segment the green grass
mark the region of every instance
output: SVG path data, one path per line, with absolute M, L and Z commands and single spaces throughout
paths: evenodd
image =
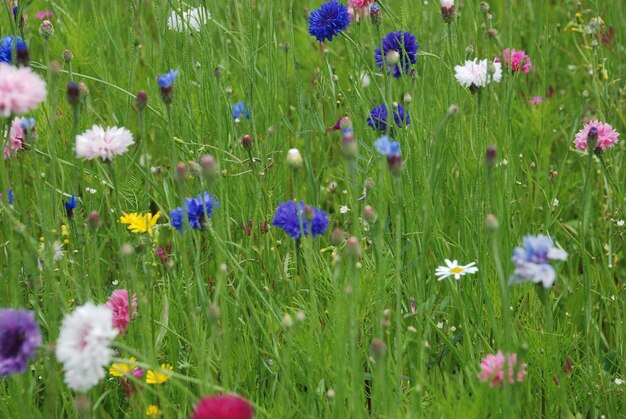
M 45 340 L 28 372 L 0 380 L 0 417 L 81 417 L 74 393 L 63 383 L 63 371 L 53 352 L 63 315 L 90 300 L 103 304 L 114 289 L 127 288 L 138 295 L 138 315 L 115 343 L 120 358 L 134 357 L 147 368 L 172 363 L 176 375 L 161 386 L 146 386 L 127 399 L 118 380 L 109 376 L 86 394 L 84 417 L 143 417 L 149 404 L 158 405 L 164 417 L 188 417 L 200 396 L 231 391 L 251 400 L 259 417 L 592 417 L 624 415 L 624 390 L 613 380 L 625 377 L 624 228 L 615 223 L 624 217 L 624 143 L 604 153 L 606 167 L 574 150 L 572 141 L 584 118 L 597 118 L 626 133 L 625 39 L 626 18 L 622 1 L 492 1 L 490 26 L 498 30 L 496 39 L 487 38 L 477 0 L 467 0 L 449 33 L 436 1 L 389 0 L 381 3 L 384 21 L 379 29 L 366 20 L 321 48 L 309 34 L 305 9 L 314 10 L 322 1 L 188 1 L 189 7 L 205 4 L 214 19 L 192 35 L 167 30 L 167 15 L 184 4 L 178 0 L 66 1 L 22 1 L 33 68 L 49 81 L 49 100 L 33 113 L 40 138 L 28 151 L 0 164 L 0 191 L 15 190 L 15 205 L 0 204 L 0 306 L 34 310 Z M 74 152 L 72 107 L 64 99 L 69 67 L 50 73 L 35 11 L 52 9 L 55 33 L 49 40 L 49 59 L 60 61 L 64 49 L 73 51 L 72 76 L 90 89 L 79 108 L 78 133 L 96 124 L 125 126 L 133 132 L 137 144 L 110 164 L 78 161 Z M 547 233 L 570 255 L 567 261 L 555 265 L 558 275 L 546 310 L 534 285 L 502 286 L 514 269 L 509 257 L 524 235 Z M 329 236 L 302 239 L 299 262 L 294 241 L 276 227 L 261 232 L 261 223 L 270 224 L 277 204 L 292 198 L 327 210 L 332 225 L 361 240 L 362 258 L 349 258 L 343 244 L 333 247 Z M 481 92 L 480 100 L 454 80 L 454 66 L 463 62 L 469 44 L 480 59 L 494 57 L 506 47 L 527 50 L 537 70 L 527 75 L 507 75 Z M 374 105 L 403 101 L 407 92 L 413 101 L 404 103 L 413 123 L 396 133 L 405 160 L 402 177 L 394 178 L 372 145 L 377 136 L 364 121 Z M 384 33 L 402 28 L 415 34 L 421 47 L 416 78 L 392 79 L 381 74 L 374 62 L 374 50 Z M 496 351 L 516 352 L 529 367 L 525 382 L 494 389 L 476 379 L 481 358 Z M 169 211 L 204 190 L 221 200 L 207 229 L 179 234 L 169 226 Z M 155 243 L 145 234 L 132 234 L 116 221 L 123 212 L 148 212 L 151 208 L 163 211 Z M 175 164 L 196 161 L 205 154 L 214 154 L 220 165 L 219 179 L 211 181 L 197 175 L 177 182 Z M 360 151 L 352 166 L 341 154 L 341 134 L 324 132 L 345 114 L 352 119 Z M 584 26 L 595 16 L 616 29 L 613 43 L 593 48 L 591 35 L 565 30 L 572 21 Z M 433 272 L 446 258 L 478 263 L 478 274 L 438 282 Z M 155 79 L 173 67 L 181 70 L 175 84 L 170 124 Z M 61 224 L 70 229 L 64 257 L 56 262 L 39 244 L 62 240 Z M 305 166 L 293 173 L 284 160 L 288 148 L 300 148 Z M 251 120 L 234 123 L 230 105 L 243 100 L 251 109 Z M 487 144 L 496 144 L 499 164 L 489 172 L 483 159 Z M 146 89 L 145 136 L 133 95 Z M 63 193 L 81 198 L 73 219 L 66 218 Z M 380 217 L 370 228 L 360 221 L 364 205 L 372 205 Z M 171 265 L 163 266 L 154 250 L 172 243 Z M 240 142 L 245 133 L 254 138 L 253 165 Z M 91 211 L 99 211 L 102 226 L 91 230 L 85 221 Z M 385 341 L 384 355 L 369 354 L 373 338 Z M 499 229 L 490 233 L 483 222 L 489 213 L 499 219 Z M 0 19 L 1 36 L 13 31 L 7 12 Z M 358 200 L 367 177 L 375 181 L 365 200 Z M 540 107 L 527 104 L 535 94 L 545 97 Z M 570 375 L 562 371 L 567 354 L 574 367 Z M 370 74 L 371 86 L 361 87 L 360 73 Z M 140 164 L 145 151 L 152 157 L 148 166 Z M 459 106 L 459 115 L 447 114 L 452 104 Z M 241 227 L 253 221 L 250 236 Z M 287 313 L 294 325 L 285 328 Z

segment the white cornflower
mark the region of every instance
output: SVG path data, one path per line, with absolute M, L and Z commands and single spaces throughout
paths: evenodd
M 479 270 L 477 269 L 475 261 L 467 265 L 459 265 L 457 260 L 452 261 L 445 259 L 446 266 L 439 266 L 436 270 L 435 274 L 438 278 L 439 282 L 440 281 L 453 275 L 457 281 L 462 276 L 466 274 L 471 274 L 475 273 Z
M 109 365 L 114 352 L 109 346 L 119 331 L 113 327 L 113 311 L 105 305 L 96 305 L 90 301 L 64 317 L 61 327 L 61 331 L 56 346 L 56 357 L 63 364 L 66 384 L 75 391 L 85 392 L 97 384 L 105 375 L 105 367 Z
M 91 129 L 76 137 L 76 153 L 77 157 L 89 160 L 100 158 L 105 161 L 109 161 L 117 155 L 125 153 L 134 142 L 131 132 L 127 128 L 109 127 L 105 129 L 95 124 Z
M 178 11 L 172 11 L 168 19 L 168 29 L 180 32 L 184 32 L 188 30 L 196 32 L 199 32 L 202 25 L 206 24 L 208 20 L 211 20 L 211 15 L 209 11 L 201 7 L 199 8 L 190 9 L 184 12 Z
M 340 205 L 339 211 L 341 214 L 345 214 L 349 212 L 349 208 L 345 205 L 341 206 Z
M 477 88 L 484 87 L 493 81 L 500 82 L 502 75 L 502 67 L 501 63 L 497 62 L 490 63 L 486 60 L 479 60 L 475 59 L 472 61 L 466 60 L 463 66 L 459 65 L 455 66 L 455 77 L 462 86 L 470 88 Z M 489 67 L 491 63 L 493 66 L 493 74 L 490 74 Z

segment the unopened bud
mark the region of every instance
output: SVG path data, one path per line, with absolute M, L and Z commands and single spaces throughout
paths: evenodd
M 87 224 L 89 228 L 93 230 L 97 229 L 100 225 L 100 216 L 98 212 L 96 211 L 92 211 L 89 215 L 87 219 Z
M 375 209 L 369 205 L 366 205 L 363 210 L 363 219 L 370 225 L 375 223 L 377 219 L 378 215 Z
M 352 236 L 346 241 L 346 247 L 345 245 L 346 253 L 350 256 L 356 258 L 362 257 L 361 256 L 361 249 L 359 240 L 356 237 Z
M 314 217 L 314 211 L 313 207 L 309 206 L 305 206 L 303 213 L 305 219 L 310 222 Z
M 466 58 L 469 58 L 474 52 L 474 48 L 471 44 L 466 47 L 465 52 Z
M 203 177 L 209 179 L 213 179 L 217 178 L 219 174 L 217 162 L 213 155 L 206 155 L 201 157 L 199 164 L 200 164 L 201 170 Z
M 296 170 L 302 167 L 303 163 L 303 159 L 302 156 L 297 148 L 293 148 L 288 151 L 287 156 L 287 163 L 292 169 Z
M 140 112 L 141 111 L 145 109 L 147 105 L 148 99 L 147 93 L 143 90 L 140 90 L 136 95 L 136 102 L 137 108 Z
M 448 115 L 453 116 L 457 115 L 459 112 L 459 108 L 457 105 L 453 104 L 448 108 Z
M 482 13 L 488 13 L 490 9 L 490 7 L 489 3 L 485 1 L 481 1 L 479 4 L 479 11 Z
M 187 177 L 189 173 L 187 165 L 183 162 L 179 162 L 176 166 L 175 171 L 176 180 L 180 181 L 184 181 Z
M 391 172 L 394 176 L 400 176 L 402 172 L 403 166 L 403 161 L 401 156 L 399 155 L 392 155 L 387 158 L 389 168 Z
M 74 81 L 70 81 L 67 86 L 67 100 L 70 105 L 75 106 L 79 104 L 81 100 L 81 94 L 80 90 L 78 86 Z
M 208 318 L 211 320 L 215 321 L 219 319 L 220 317 L 220 309 L 218 305 L 214 303 L 208 307 Z
M 374 338 L 371 343 L 370 346 L 369 350 L 370 354 L 375 360 L 379 360 L 385 357 L 387 350 L 386 344 L 383 340 L 376 338 Z
M 24 43 L 19 43 L 18 41 L 16 49 L 16 61 L 18 66 L 23 66 L 25 67 L 29 65 L 30 61 L 29 51 L 27 45 Z
M 488 168 L 491 168 L 495 166 L 497 159 L 497 155 L 496 146 L 492 144 L 491 144 L 487 146 L 485 154 L 485 163 Z
M 485 219 L 485 225 L 487 230 L 490 231 L 494 231 L 498 229 L 499 227 L 499 222 L 496 217 L 492 214 L 488 214 Z
M 71 62 L 74 57 L 73 53 L 69 50 L 64 50 L 64 51 L 62 54 L 62 58 L 64 62 L 69 63 Z
M 48 40 L 54 33 L 54 28 L 52 24 L 49 20 L 44 20 L 40 25 L 39 30 L 39 34 L 46 40 Z
M 248 151 L 251 151 L 253 146 L 253 141 L 251 136 L 247 134 L 245 134 L 242 139 L 242 144 L 244 149 Z
M 364 188 L 367 190 L 371 190 L 374 188 L 375 184 L 375 182 L 373 178 L 371 177 L 367 177 L 364 183 Z
M 345 238 L 345 233 L 339 228 L 337 227 L 332 230 L 330 237 L 330 243 L 335 246 L 339 245 L 343 242 Z
M 413 99 L 411 95 L 407 92 L 406 92 L 403 97 L 404 104 L 405 103 L 411 103 Z
M 285 328 L 288 329 L 292 327 L 293 325 L 293 321 L 290 315 L 289 314 L 285 314 L 282 319 L 281 321 L 281 325 Z
M 497 30 L 495 28 L 491 28 L 487 30 L 487 35 L 490 39 L 494 39 L 497 35 Z
M 382 15 L 380 7 L 376 4 L 372 4 L 370 7 L 370 18 L 373 24 L 379 27 L 382 22 Z
M 587 148 L 591 150 L 593 150 L 597 147 L 598 139 L 598 131 L 596 127 L 592 126 L 589 131 L 587 137 Z

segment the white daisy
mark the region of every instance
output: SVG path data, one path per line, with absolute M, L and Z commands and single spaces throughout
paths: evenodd
M 199 32 L 201 26 L 207 23 L 207 21 L 211 19 L 211 15 L 209 11 L 201 7 L 188 10 L 183 12 L 179 11 L 172 11 L 168 19 L 168 29 L 180 32 L 184 32 L 188 30 Z
M 484 87 L 493 81 L 500 82 L 502 77 L 502 66 L 500 62 L 492 62 L 494 70 L 493 74 L 489 74 L 489 64 L 487 60 L 479 60 L 475 59 L 472 61 L 466 60 L 463 66 L 459 65 L 455 66 L 455 77 L 462 86 L 470 88 L 477 88 Z
M 76 137 L 76 153 L 77 157 L 89 160 L 100 158 L 106 161 L 112 160 L 114 156 L 122 154 L 128 151 L 129 146 L 135 144 L 131 133 L 127 128 L 109 127 L 105 129 L 97 125 L 93 125 L 93 127 L 82 134 Z
M 119 332 L 113 325 L 113 311 L 105 305 L 96 305 L 90 301 L 64 317 L 61 327 L 61 331 L 56 346 L 56 357 L 63 364 L 65 375 L 65 381 L 69 387 L 78 392 L 85 392 L 97 384 L 105 375 L 105 367 L 109 365 L 114 352 L 110 345 Z
M 436 271 L 435 274 L 438 278 L 439 281 L 452 276 L 457 280 L 462 276 L 466 274 L 475 274 L 478 270 L 475 261 L 467 265 L 459 265 L 457 260 L 452 261 L 445 259 L 446 266 L 439 266 Z

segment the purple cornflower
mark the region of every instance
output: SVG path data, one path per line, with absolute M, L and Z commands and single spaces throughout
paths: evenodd
M 11 309 L 0 309 L 0 376 L 6 376 L 22 372 L 27 369 L 29 360 L 34 358 L 36 349 L 41 345 L 42 340 L 40 331 L 33 312 L 22 309 L 17 310 Z
M 401 155 L 399 143 L 397 141 L 391 140 L 388 136 L 384 136 L 377 139 L 374 143 L 377 150 L 386 157 L 399 156 Z
M 347 7 L 336 0 L 331 0 L 321 5 L 320 8 L 312 11 L 309 18 L 309 34 L 315 37 L 319 42 L 330 41 L 350 24 L 350 18 Z
M 76 207 L 77 203 L 76 204 L 76 199 L 74 195 L 71 195 L 70 199 L 69 201 L 64 203 L 66 209 L 67 217 L 71 219 L 72 217 L 73 219 L 73 211 Z
M 370 113 L 370 115 L 367 119 L 368 125 L 373 129 L 380 132 L 386 132 L 388 129 L 388 110 L 386 105 L 382 104 L 374 108 Z M 411 120 L 409 115 L 405 111 L 402 105 L 398 104 L 396 109 L 394 109 L 393 116 L 396 125 L 401 128 L 410 124 Z M 393 134 L 393 129 L 389 126 L 389 132 Z
M 244 102 L 240 102 L 232 105 L 232 114 L 234 119 L 241 119 L 241 117 L 245 112 L 245 117 L 248 121 L 250 118 L 250 110 L 248 106 L 246 106 Z
M 185 198 L 185 210 L 189 224 L 192 229 L 201 229 L 205 226 L 207 218 L 211 218 L 213 211 L 213 209 L 219 207 L 219 201 L 207 192 L 203 193 L 194 198 Z M 171 225 L 180 232 L 182 233 L 183 229 L 183 209 L 179 206 L 170 212 Z
M 329 222 L 326 212 L 316 208 L 307 206 L 300 200 L 298 211 L 298 206 L 295 201 L 289 201 L 280 204 L 277 208 L 272 225 L 283 229 L 292 239 L 296 239 L 300 238 L 302 234 L 309 235 L 309 223 L 311 227 L 310 232 L 313 237 L 317 235 L 322 235 L 326 232 Z
M 159 86 L 162 99 L 165 104 L 171 104 L 173 97 L 173 84 L 176 79 L 178 75 L 178 70 L 171 69 L 166 73 L 157 77 L 157 82 Z
M 555 247 L 553 241 L 549 236 L 543 235 L 532 236 L 531 235 L 523 237 L 523 246 L 514 249 L 512 260 L 516 268 L 508 283 L 515 284 L 531 281 L 537 284 L 542 284 L 544 288 L 549 289 L 555 281 L 556 277 L 556 272 L 548 262 L 554 260 L 566 260 L 568 256 L 567 252 L 562 249 Z
M 415 63 L 417 58 L 417 52 L 419 47 L 416 43 L 416 37 L 412 34 L 408 32 L 397 31 L 388 33 L 381 41 L 382 50 L 380 44 L 375 51 L 375 60 L 378 67 L 382 69 L 387 68 L 387 71 L 392 74 L 394 78 L 400 78 L 402 74 L 408 74 L 410 65 Z

